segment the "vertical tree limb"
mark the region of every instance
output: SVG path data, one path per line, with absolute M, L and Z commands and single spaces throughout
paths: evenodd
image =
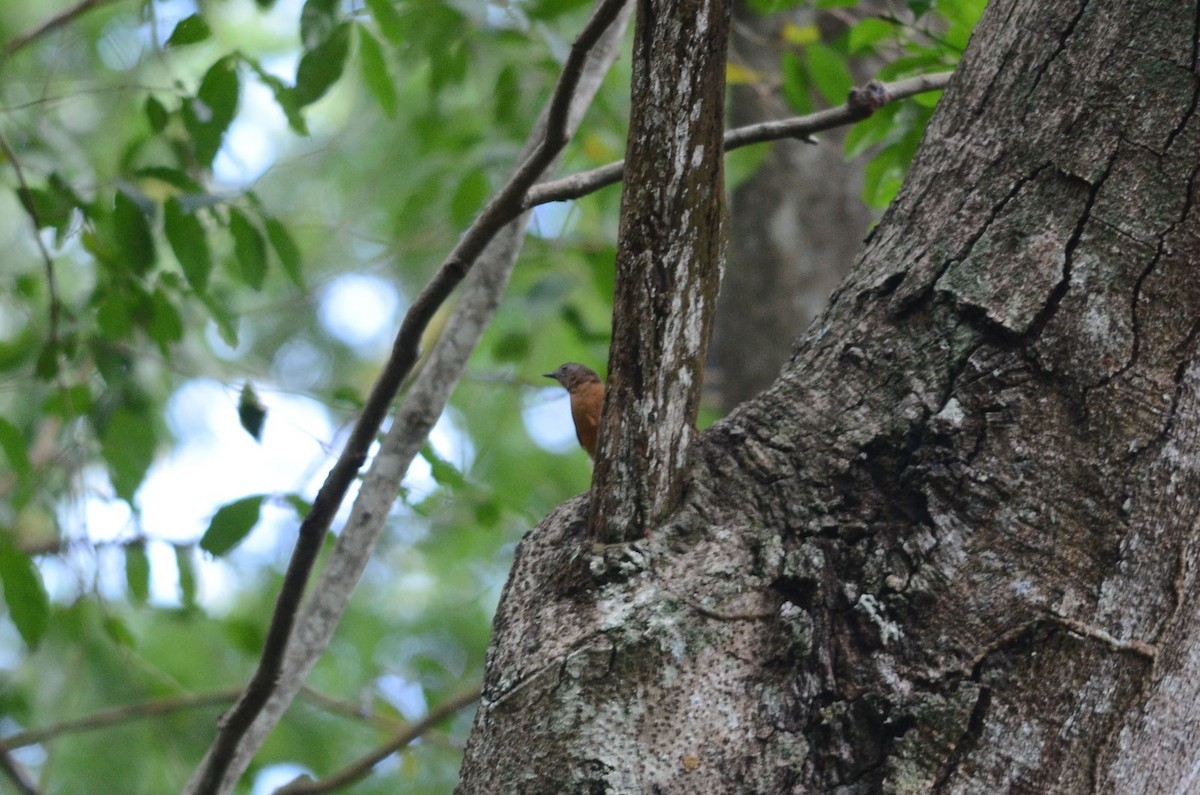
M 602 419 L 589 526 L 594 538 L 607 543 L 636 539 L 678 503 L 694 437 L 702 377 L 722 267 L 725 230 L 723 143 L 725 60 L 731 6 L 726 0 L 642 0 L 638 6 L 632 81 L 632 106 L 616 267 L 617 273 L 606 404 Z

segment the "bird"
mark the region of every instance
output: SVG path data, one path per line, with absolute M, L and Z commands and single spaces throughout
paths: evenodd
M 575 426 L 577 439 L 589 456 L 594 459 L 599 425 L 605 390 L 604 384 L 595 371 L 582 364 L 571 362 L 560 365 L 554 372 L 542 374 L 546 377 L 556 379 L 570 394 L 571 413 Z

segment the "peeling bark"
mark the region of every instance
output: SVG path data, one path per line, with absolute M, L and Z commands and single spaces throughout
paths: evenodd
M 851 273 L 772 387 L 702 435 L 682 504 L 637 543 L 593 549 L 586 534 L 587 495 L 562 505 L 522 542 L 497 616 L 485 691 L 465 760 L 459 792 L 889 792 L 1195 792 L 1200 720 L 1200 212 L 1200 75 L 1197 64 L 1200 5 L 1194 0 L 993 0 L 927 133 L 908 179 Z

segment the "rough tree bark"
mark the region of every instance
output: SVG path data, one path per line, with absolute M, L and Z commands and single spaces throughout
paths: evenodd
M 594 500 L 589 521 L 594 538 L 605 542 L 634 541 L 675 508 L 681 496 L 695 438 L 694 428 L 723 259 L 725 216 L 723 165 L 723 107 L 730 12 L 727 0 L 643 0 L 637 5 L 632 74 L 633 97 L 616 261 L 616 283 L 607 386 L 594 477 Z
M 625 552 L 622 566 L 596 565 L 584 529 L 587 495 L 562 505 L 522 542 L 497 616 L 485 690 L 464 764 L 459 792 L 1038 792 L 1195 792 L 1200 736 L 1200 214 L 1200 77 L 1197 65 L 1200 4 L 1194 0 L 992 0 L 927 134 L 904 188 L 857 262 L 774 386 L 702 435 L 681 507 Z

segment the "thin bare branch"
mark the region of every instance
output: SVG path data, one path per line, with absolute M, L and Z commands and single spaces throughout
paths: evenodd
M 388 741 L 334 774 L 318 781 L 299 779 L 276 791 L 276 795 L 313 795 L 330 792 L 353 783 L 367 776 L 376 765 L 392 754 L 401 750 L 447 718 L 477 701 L 482 693 L 478 687 L 454 696 L 429 713 L 426 717 L 397 734 Z
M 39 795 L 39 790 L 26 771 L 12 759 L 11 754 L 5 749 L 0 749 L 0 767 L 12 782 L 20 795 Z
M 241 694 L 242 688 L 236 687 L 216 691 L 137 703 L 100 711 L 88 715 L 42 727 L 14 733 L 0 739 L 0 753 L 49 741 L 65 735 L 92 731 L 137 720 L 189 710 L 222 705 L 232 702 Z M 302 691 L 306 700 L 329 712 L 369 723 L 382 731 L 394 732 L 399 730 L 398 720 L 365 713 L 356 705 L 329 696 L 307 687 Z
M 74 19 L 92 9 L 113 1 L 114 0 L 83 0 L 77 5 L 67 9 L 50 18 L 34 29 L 11 40 L 4 47 L 4 55 L 8 56 L 14 54 L 43 36 L 70 23 Z
M 338 460 L 331 469 L 299 531 L 299 536 L 279 593 L 258 668 L 239 701 L 224 718 L 190 792 L 217 793 L 239 743 L 275 689 L 303 594 L 331 521 L 358 472 L 401 385 L 417 361 L 420 339 L 431 318 L 469 271 L 479 255 L 500 229 L 523 213 L 521 198 L 557 155 L 567 141 L 567 112 L 590 51 L 624 6 L 627 0 L 603 0 L 574 43 L 552 95 L 546 133 L 540 144 L 478 216 L 428 284 L 416 297 L 402 322 L 389 357 Z
M 132 704 L 101 711 L 75 719 L 65 721 L 40 728 L 17 732 L 0 739 L 0 749 L 6 750 L 29 746 L 51 740 L 63 735 L 91 731 L 135 720 L 187 710 L 220 705 L 233 701 L 240 693 L 240 688 L 230 688 L 209 693 L 190 695 Z
M 884 105 L 922 93 L 944 89 L 950 78 L 950 72 L 915 77 L 890 83 L 872 83 L 851 93 L 853 98 L 841 106 L 794 118 L 759 123 L 727 131 L 723 137 L 726 151 L 754 144 L 787 138 L 807 140 L 815 133 L 844 126 L 866 118 Z M 575 199 L 620 181 L 623 177 L 625 164 L 624 160 L 536 185 L 526 194 L 524 206 L 528 208 L 551 202 Z

